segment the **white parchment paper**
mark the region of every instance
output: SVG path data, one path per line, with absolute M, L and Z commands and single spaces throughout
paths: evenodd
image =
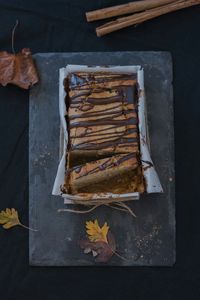
M 61 139 L 63 139 L 63 149 L 61 149 L 63 153 L 62 157 L 59 164 L 58 169 L 53 188 L 52 195 L 61 195 L 64 197 L 65 203 L 73 203 L 73 200 L 88 200 L 88 195 L 80 194 L 74 195 L 66 194 L 62 194 L 60 187 L 64 184 L 65 176 L 65 161 L 67 148 L 68 138 L 67 126 L 65 118 L 66 109 L 65 100 L 66 93 L 64 89 L 63 83 L 64 79 L 69 73 L 78 72 L 93 72 L 102 71 L 106 72 L 129 73 L 137 73 L 137 80 L 139 85 L 140 93 L 139 91 L 138 108 L 139 130 L 140 142 L 140 146 L 142 166 L 146 183 L 146 193 L 159 193 L 163 192 L 163 190 L 158 176 L 153 164 L 150 154 L 148 144 L 148 134 L 146 120 L 147 113 L 145 104 L 144 75 L 143 69 L 139 66 L 113 66 L 105 67 L 97 66 L 93 67 L 82 65 L 67 65 L 66 67 L 60 69 L 59 86 L 59 107 L 62 130 L 63 134 L 62 133 Z M 108 199 L 112 198 L 116 200 L 121 199 L 134 200 L 139 199 L 139 193 L 114 194 L 110 193 L 98 193 L 96 194 L 90 194 L 89 200 L 102 199 Z

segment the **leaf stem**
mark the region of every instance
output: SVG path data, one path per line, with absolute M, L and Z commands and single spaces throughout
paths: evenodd
M 12 50 L 13 54 L 15 54 L 14 43 L 14 39 L 15 31 L 19 23 L 19 22 L 17 19 L 14 27 L 12 31 Z
M 118 253 L 115 251 L 109 246 L 111 250 L 113 253 L 114 254 L 118 257 L 126 261 L 128 261 L 130 260 L 122 256 Z M 108 243 L 108 245 L 109 245 L 109 244 Z
M 29 230 L 37 232 L 39 230 L 34 229 L 24 225 L 25 224 L 19 223 L 20 226 Z

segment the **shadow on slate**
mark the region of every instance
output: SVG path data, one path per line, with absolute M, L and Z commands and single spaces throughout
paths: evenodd
M 86 254 L 79 248 L 78 241 L 85 236 L 85 221 L 97 218 L 101 225 L 107 221 L 116 239 L 118 253 L 127 258 L 127 260 L 123 260 L 114 255 L 107 265 L 120 266 L 172 266 L 175 262 L 175 198 L 173 116 L 172 67 L 171 55 L 166 52 L 99 52 L 89 53 L 47 53 L 34 55 L 40 73 L 40 83 L 30 90 L 29 145 L 29 219 L 30 227 L 37 228 L 38 232 L 30 232 L 29 245 L 29 259 L 30 265 L 39 266 L 87 266 L 98 265 L 90 254 Z M 147 98 L 148 120 L 152 158 L 154 162 L 164 189 L 164 194 L 154 194 L 142 196 L 140 200 L 129 203 L 138 218 L 134 218 L 126 213 L 115 210 L 108 207 L 100 207 L 90 214 L 79 215 L 71 213 L 58 213 L 57 209 L 65 207 L 62 198 L 51 195 L 53 185 L 59 161 L 59 140 L 60 126 L 58 100 L 59 82 L 59 68 L 66 66 L 68 64 L 109 65 L 141 65 L 144 69 L 146 94 Z

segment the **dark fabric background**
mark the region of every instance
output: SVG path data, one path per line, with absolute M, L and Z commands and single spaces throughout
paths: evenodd
M 164 299 L 176 299 L 180 296 L 184 299 L 200 299 L 200 234 L 199 217 L 200 213 L 199 176 L 200 161 L 199 156 L 200 83 L 200 41 L 199 37 L 200 25 L 200 7 L 195 7 L 168 15 L 159 18 L 145 23 L 135 28 L 131 27 L 102 38 L 97 38 L 94 31 L 95 23 L 87 24 L 84 15 L 85 11 L 125 2 L 128 0 L 83 1 L 79 0 L 36 0 L 32 1 L 14 0 L 0 0 L 0 50 L 11 51 L 11 31 L 17 18 L 21 23 L 16 32 L 15 41 L 15 48 L 17 52 L 24 47 L 30 47 L 33 53 L 41 52 L 100 51 L 135 50 L 166 50 L 172 53 L 174 68 L 175 145 L 176 169 L 177 238 L 177 261 L 174 267 L 154 268 L 37 268 L 28 266 L 28 231 L 19 227 L 7 231 L 0 227 L 0 300 L 15 299 L 46 299 L 50 300 L 65 299 Z M 0 210 L 10 206 L 18 209 L 22 222 L 28 225 L 28 92 L 13 86 L 0 87 L 0 199 Z

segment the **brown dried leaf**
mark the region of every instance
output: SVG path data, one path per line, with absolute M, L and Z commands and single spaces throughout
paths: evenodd
M 28 89 L 29 88 L 39 81 L 39 80 L 36 68 L 34 62 L 32 58 L 30 49 L 25 47 L 22 51 L 16 54 L 12 54 L 8 53 L 5 51 L 0 52 L 0 84 L 4 85 L 5 87 L 8 83 L 16 85 L 24 89 Z
M 116 248 L 115 240 L 114 237 L 110 231 L 109 231 L 107 235 L 107 238 L 108 242 L 102 241 L 92 242 L 88 239 L 89 240 L 81 240 L 79 244 L 82 249 L 86 250 L 85 254 L 86 253 L 94 252 L 98 254 L 95 257 L 95 261 L 98 262 L 105 263 L 109 261 L 115 252 Z

